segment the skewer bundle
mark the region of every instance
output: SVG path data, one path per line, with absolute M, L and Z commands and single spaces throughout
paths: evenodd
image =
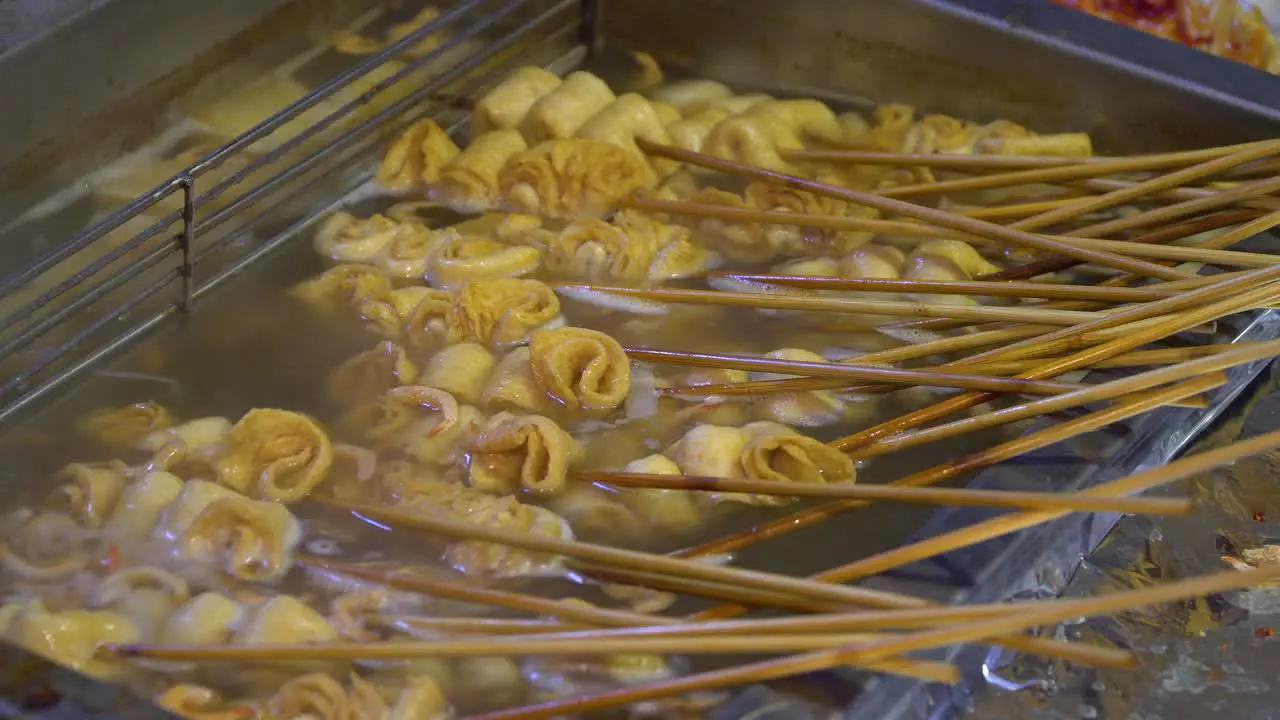
M 477 101 L 465 145 L 425 119 L 391 145 L 376 178 L 401 201 L 366 219 L 339 212 L 321 221 L 313 247 L 336 265 L 290 292 L 333 332 L 348 331 L 366 344 L 326 376 L 320 416 L 260 407 L 233 418 L 179 419 L 153 402 L 100 410 L 75 428 L 104 457 L 68 466 L 56 498 L 13 519 L 0 565 L 22 590 L 0 607 L 0 629 L 12 640 L 95 675 L 167 682 L 161 703 L 188 717 L 443 717 L 451 706 L 480 718 L 557 717 L 653 702 L 700 709 L 723 688 L 845 665 L 937 682 L 956 682 L 958 669 L 909 654 L 953 643 L 988 643 L 1092 666 L 1130 667 L 1129 651 L 1047 639 L 1025 632 L 1082 616 L 1248 588 L 1279 579 L 1268 565 L 1085 600 L 952 607 L 851 582 L 1077 512 L 1192 513 L 1191 499 L 1132 496 L 1280 445 L 1272 434 L 1077 493 L 998 492 L 933 486 L 1165 406 L 1205 407 L 1232 369 L 1276 357 L 1280 342 L 1218 343 L 1215 323 L 1280 302 L 1280 261 L 1235 245 L 1280 223 L 1279 182 L 1256 171 L 1280 153 L 1280 141 L 1124 158 L 1095 157 L 1087 134 L 1041 135 L 1004 120 L 983 125 L 886 105 L 869 121 L 818 102 L 736 94 L 715 81 L 676 82 L 648 94 L 616 94 L 599 77 L 521 68 Z M 997 519 L 803 577 L 734 566 L 732 552 L 828 522 L 878 501 L 1007 508 Z M 1082 414 L 877 485 L 859 481 L 881 456 L 1071 410 Z M 805 498 L 824 499 L 726 536 L 705 530 L 752 507 L 786 506 Z M 721 671 L 686 673 L 671 656 L 744 653 L 771 657 Z M 532 592 L 534 579 L 595 584 L 607 600 L 553 599 Z M 687 618 L 661 614 L 680 595 L 726 603 Z M 374 557 L 350 551 L 372 537 L 390 538 Z M 192 663 L 215 663 L 234 678 L 222 683 Z M 438 204 L 475 216 L 438 223 Z

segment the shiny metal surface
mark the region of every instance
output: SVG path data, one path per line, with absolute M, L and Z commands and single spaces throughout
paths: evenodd
M 1003 117 L 1048 131 L 1074 130 L 1090 132 L 1103 151 L 1128 152 L 1202 146 L 1274 136 L 1279 118 L 1280 78 L 1260 73 L 1076 13 L 1111 41 L 1094 49 L 1021 29 L 998 12 L 1006 6 L 1039 7 L 1071 20 L 1069 11 L 1036 1 L 908 0 L 891 2 L 820 0 L 781 3 L 764 0 L 651 0 L 642 3 L 604 2 L 602 31 L 608 44 L 647 52 L 713 77 L 788 90 L 796 94 L 825 94 L 877 102 L 894 101 L 983 121 Z M 1222 70 L 1243 70 L 1257 85 L 1257 96 L 1270 95 L 1268 104 L 1231 94 L 1213 84 L 1181 79 L 1194 73 L 1207 78 Z M 1180 68 L 1152 69 L 1162 51 L 1197 71 Z M 1127 58 L 1121 46 L 1131 43 L 1139 49 Z
M 1051 668 L 1027 658 L 1001 658 L 1002 672 L 1021 681 L 1039 684 L 1041 692 L 1011 693 L 992 686 L 977 686 L 971 696 L 958 699 L 971 717 L 995 720 L 1048 720 L 1065 717 L 1129 718 L 1179 720 L 1217 717 L 1270 719 L 1279 716 L 1280 694 L 1274 662 L 1280 627 L 1280 589 L 1264 588 L 1252 592 L 1212 596 L 1201 602 L 1172 605 L 1149 612 L 1077 623 L 1065 629 L 1072 637 L 1103 637 L 1136 650 L 1142 666 L 1142 672 L 1087 671 L 1076 668 Z M 1067 584 L 1043 589 L 1071 596 L 1086 596 L 1150 578 L 1179 577 L 1214 572 L 1223 566 L 1220 555 L 1280 540 L 1280 507 L 1275 490 L 1278 456 L 1273 451 L 1165 488 L 1160 493 L 1198 496 L 1204 508 L 1196 515 L 1179 519 L 1124 517 L 1104 533 L 1081 533 L 1090 544 L 1059 542 L 1059 552 L 1074 547 L 1084 556 Z M 1191 451 L 1202 452 L 1280 428 L 1280 366 L 1274 365 L 1198 439 Z M 1079 522 L 1059 528 L 1064 533 L 1078 532 Z
M 444 90 L 465 98 L 479 77 L 491 71 L 483 65 L 532 38 L 558 41 L 567 48 L 576 39 L 580 9 L 577 0 L 549 2 L 469 0 L 319 88 L 315 93 L 196 162 L 193 166 L 39 259 L 0 280 L 0 299 L 25 287 L 59 263 L 76 255 L 171 195 L 187 190 L 194 194 L 189 224 L 177 210 L 31 300 L 7 309 L 0 318 L 0 362 L 18 366 L 0 384 L 0 423 L 31 405 L 87 367 L 77 356 L 98 358 L 112 352 L 246 266 L 237 260 L 222 268 L 213 267 L 217 255 L 244 239 L 247 228 L 260 219 L 250 214 L 279 212 L 287 197 L 300 193 L 314 209 L 315 194 L 326 182 L 338 197 L 368 176 L 334 172 L 356 155 L 424 115 L 423 101 Z M 206 189 L 199 178 L 317 104 L 382 66 L 404 49 L 441 30 L 451 38 L 433 52 L 410 63 L 307 128 L 286 139 L 226 179 Z M 337 128 L 338 123 L 369 104 L 407 87 L 415 89 L 353 128 Z M 434 96 L 431 109 L 442 117 L 458 113 L 451 103 Z M 226 204 L 215 212 L 201 214 L 200 209 L 216 197 Z M 67 336 L 59 335 L 72 317 L 83 323 Z M 121 299 L 112 294 L 136 283 L 139 289 Z M 119 304 L 102 307 L 105 297 Z M 160 297 L 168 287 L 172 302 Z

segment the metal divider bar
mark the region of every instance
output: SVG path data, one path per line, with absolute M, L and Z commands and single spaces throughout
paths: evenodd
M 245 138 L 259 139 L 346 84 L 334 86 L 337 81 L 349 76 L 348 84 L 388 61 L 384 58 L 371 66 L 372 58 L 314 93 L 286 108 L 241 136 L 197 162 L 192 167 L 142 196 L 152 201 L 132 204 L 140 209 L 116 223 L 114 215 L 88 232 L 95 237 L 81 245 L 81 235 L 40 259 L 24 275 L 28 281 L 72 254 L 171 194 L 187 182 L 218 166 L 230 156 L 229 148 L 243 149 Z M 273 163 L 308 139 L 369 102 L 380 93 L 402 81 L 409 75 L 495 23 L 531 0 L 514 0 L 463 33 L 453 37 L 439 48 L 411 62 L 391 76 L 381 81 L 357 98 L 345 104 L 196 198 L 194 204 L 197 208 L 218 197 L 264 167 Z M 122 256 L 182 219 L 182 211 L 174 211 L 139 235 L 0 321 L 0 331 L 6 330 Z M 463 12 L 491 0 L 472 0 L 397 43 L 393 47 L 431 27 L 439 26 L 444 19 L 456 19 Z M 0 283 L 0 298 L 9 290 L 7 280 Z M 99 236 L 94 232 L 104 224 L 113 225 Z M 219 211 L 219 222 L 229 214 Z M 385 51 L 373 56 L 379 59 Z M 205 162 L 214 157 L 217 162 Z M 367 66 L 364 72 L 356 71 Z
M 269 134 L 303 112 L 381 66 L 404 50 L 425 39 L 474 8 L 480 7 L 489 0 L 468 0 L 449 12 L 380 51 L 297 102 L 287 107 L 194 164 L 189 170 L 174 177 L 141 196 L 135 201 L 39 259 L 23 272 L 0 281 L 0 297 L 25 284 L 63 260 L 135 217 L 178 190 L 183 177 L 198 177 L 222 164 L 225 160 Z
M 557 16 L 580 5 L 580 0 L 562 0 L 486 47 L 449 68 L 397 102 L 343 134 L 330 145 L 258 184 L 233 202 L 202 222 L 194 215 L 199 206 L 231 188 L 305 140 L 372 99 L 374 95 L 404 80 L 411 72 L 490 27 L 532 0 L 513 0 L 437 49 L 291 138 L 287 148 L 261 158 L 205 193 L 196 194 L 194 171 L 182 173 L 130 206 L 150 207 L 180 187 L 183 191 L 183 206 L 80 273 L 64 284 L 72 287 L 158 234 L 178 219 L 183 221 L 182 231 L 169 242 L 83 293 L 75 300 L 0 347 L 1 359 L 67 319 L 72 314 L 155 266 L 175 252 L 181 252 L 182 265 L 105 314 L 65 342 L 43 354 L 40 360 L 0 387 L 0 399 L 15 390 L 28 391 L 0 409 L 0 423 L 157 326 L 161 322 L 250 266 L 254 261 L 287 242 L 314 219 L 309 217 L 223 268 L 204 282 L 196 282 L 195 265 L 245 234 L 266 211 L 204 248 L 196 249 L 195 238 L 239 215 L 243 210 L 328 160 L 345 161 L 371 146 L 378 130 L 400 130 L 425 115 L 440 116 L 448 107 L 407 115 L 405 111 L 546 25 Z M 182 299 L 161 309 L 107 341 L 91 354 L 36 384 L 30 384 L 39 375 L 116 320 L 134 310 L 177 279 L 182 280 Z M 535 42 L 535 48 L 564 39 L 581 30 L 581 17 L 576 17 Z M 463 98 L 491 77 L 508 68 L 504 65 L 450 94 L 450 100 Z M 289 200 L 304 195 L 307 187 L 288 193 Z M 246 134 L 223 148 L 243 142 Z M 303 111 L 295 105 L 281 112 Z M 72 241 L 83 240 L 93 230 Z M 371 170 L 360 183 L 368 182 Z

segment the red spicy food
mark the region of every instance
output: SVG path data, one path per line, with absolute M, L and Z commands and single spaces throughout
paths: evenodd
M 1273 73 L 1280 72 L 1280 61 L 1277 57 L 1275 38 L 1259 8 L 1244 0 L 1052 0 L 1058 4 L 1069 7 L 1222 57 Z

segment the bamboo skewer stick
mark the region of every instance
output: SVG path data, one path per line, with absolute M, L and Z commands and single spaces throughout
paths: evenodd
M 1202 233 L 1250 222 L 1263 216 L 1258 210 L 1229 210 L 1205 217 L 1182 221 L 1158 230 L 1147 232 L 1127 239 L 1131 242 L 1154 244 L 1161 244 L 1194 236 Z M 1226 245 L 1215 247 L 1228 247 Z
M 1280 276 L 1280 269 L 1270 268 L 1161 301 L 1137 305 L 1094 322 L 1011 344 L 1005 347 L 970 357 L 971 361 L 984 359 L 1009 360 L 1055 354 L 1059 349 L 1053 341 L 1063 341 L 1071 347 L 1085 331 L 1121 325 L 1128 321 L 1148 321 L 1166 311 L 1183 312 L 1100 345 L 1087 348 L 1054 362 L 1048 362 L 1037 369 L 1019 374 L 1027 379 L 1049 377 L 1089 366 L 1096 362 L 1137 348 L 1205 321 L 1222 317 L 1252 306 L 1273 301 L 1278 288 L 1264 284 Z M 837 446 L 846 451 L 861 447 L 879 438 L 914 427 L 986 401 L 991 397 L 978 393 L 966 393 L 841 439 Z M 1228 298 L 1200 307 L 1183 310 L 1197 302 L 1208 301 L 1222 293 L 1228 294 Z M 1262 285 L 1235 297 L 1229 293 L 1256 285 Z
M 661 213 L 728 220 L 737 222 L 788 225 L 827 230 L 869 232 L 884 235 L 899 235 L 954 239 L 964 239 L 988 242 L 985 238 L 911 221 L 871 219 L 861 217 L 826 215 L 745 208 L 687 201 L 632 197 L 622 199 L 619 206 L 654 213 Z
M 686 366 L 720 368 L 788 374 L 813 377 L 835 377 L 856 381 L 897 385 L 915 385 L 968 388 L 998 392 L 1041 394 L 1058 394 L 1080 389 L 1081 385 L 1040 380 L 1024 381 L 988 375 L 959 373 L 949 369 L 933 370 L 906 370 L 894 368 L 800 361 L 773 360 L 746 355 L 693 353 L 625 347 L 628 357 L 637 360 Z
M 1195 162 L 1188 157 L 1199 157 L 1202 165 L 1210 162 L 1225 163 L 1231 158 L 1247 156 L 1254 153 L 1262 153 L 1262 157 L 1275 154 L 1276 150 L 1262 143 L 1239 147 L 1232 152 L 1220 153 L 1216 147 L 1209 153 L 1199 151 L 1197 155 L 1136 156 L 1054 166 L 1044 165 L 1034 169 L 1020 170 L 953 180 L 897 187 L 881 192 L 885 196 L 898 198 L 925 195 L 1010 187 L 1027 184 L 1058 183 L 1068 180 L 1090 179 L 1103 176 L 1184 167 Z M 1216 168 L 1202 174 L 1190 173 L 1189 179 L 1175 181 L 1175 186 L 1189 184 L 1200 177 L 1220 171 Z M 1227 169 L 1246 162 L 1227 164 Z
M 684 637 L 626 637 L 615 639 L 559 639 L 539 634 L 526 637 L 508 636 L 499 638 L 439 639 L 426 642 L 358 642 L 220 646 L 198 645 L 114 645 L 105 647 L 104 651 L 121 657 L 176 661 L 269 663 L 305 660 L 398 660 L 435 658 L 513 656 L 583 656 L 631 653 L 664 654 L 774 654 L 823 649 L 883 639 L 886 635 L 871 633 L 826 635 L 811 634 L 787 635 Z M 950 677 L 957 678 L 953 667 Z
M 372 613 L 361 616 L 364 622 L 391 629 L 407 629 L 419 632 L 489 635 L 513 635 L 561 633 L 584 630 L 591 626 L 545 621 L 502 618 L 445 617 L 406 615 L 393 615 Z
M 1200 246 L 1159 245 L 1110 240 L 1105 240 L 1068 235 L 1061 236 L 1063 242 L 1083 247 L 1108 250 L 1114 252 L 1122 252 L 1128 256 L 1160 260 L 1169 260 L 1181 262 L 1189 261 L 1240 268 L 1266 267 L 1280 264 L 1280 259 L 1273 255 L 1235 251 L 1210 249 Z
M 1083 499 L 1067 494 L 965 489 L 913 488 L 878 485 L 798 483 L 684 475 L 680 476 L 600 471 L 585 471 L 577 474 L 581 479 L 622 487 L 696 491 L 734 492 L 789 497 L 815 497 L 946 505 L 1010 508 L 1038 510 L 1067 510 L 1077 512 L 1116 512 L 1165 515 L 1189 515 L 1195 510 L 1195 502 L 1190 498 L 1123 498 Z
M 980 642 L 991 637 L 1082 617 L 1111 614 L 1188 598 L 1252 587 L 1280 577 L 1280 569 L 1232 571 L 1130 591 L 1109 594 L 1063 605 L 1030 608 L 1010 616 L 920 631 L 835 650 L 815 652 L 598 693 L 551 701 L 543 704 L 477 715 L 473 720 L 539 720 L 601 710 L 678 695 L 764 681 L 872 659 L 883 659 L 915 651 L 959 643 Z
M 850 612 L 823 612 L 798 616 L 674 623 L 658 627 L 594 629 L 558 633 L 563 638 L 611 638 L 676 636 L 683 637 L 704 637 L 717 635 L 826 633 L 831 632 L 882 632 L 888 630 L 910 630 L 986 620 L 1046 607 L 1066 608 L 1079 603 L 1080 599 L 1054 599 L 892 610 L 866 610 Z M 1113 482 L 1089 491 L 1101 493 L 1104 488 L 1114 488 L 1108 492 L 1127 493 L 1153 488 L 1227 464 L 1239 458 L 1280 447 L 1280 431 L 1188 458 L 1158 469 Z M 1036 524 L 1028 522 L 1031 515 L 1042 515 L 1029 513 L 997 518 L 972 527 L 987 530 L 1002 524 L 1017 524 L 1020 529 Z M 965 546 L 983 541 L 970 539 Z M 955 531 L 962 534 L 970 528 Z M 1064 515 L 1047 513 L 1056 517 Z
M 319 502 L 345 510 L 359 516 L 404 528 L 440 534 L 456 539 L 493 542 L 536 552 L 542 552 L 622 567 L 795 594 L 799 596 L 850 604 L 880 607 L 922 606 L 926 601 L 908 596 L 862 588 L 840 587 L 791 577 L 739 568 L 720 567 L 695 561 L 543 536 L 476 525 L 459 521 L 413 515 L 388 509 L 384 507 L 343 503 L 325 497 Z
M 652 573 L 646 573 L 601 566 L 589 563 L 581 563 L 574 569 L 595 580 L 647 588 L 662 592 L 701 598 L 759 609 L 782 610 L 797 613 L 822 613 L 843 612 L 847 606 L 805 599 L 783 594 L 744 589 L 734 586 L 702 582 Z
M 1135 288 L 1020 282 L 946 281 L 866 278 L 843 278 L 811 276 L 761 274 L 731 271 L 707 272 L 706 277 L 723 277 L 742 281 L 817 290 L 964 295 L 986 297 L 1036 298 L 1097 301 L 1107 303 L 1146 302 L 1165 298 L 1177 293 L 1159 286 Z
M 638 146 L 645 153 L 711 169 L 761 180 L 878 209 L 883 212 L 898 214 L 933 224 L 982 236 L 1001 243 L 1029 247 L 1132 273 L 1168 280 L 1183 279 L 1185 275 L 1167 268 L 1105 252 L 1070 246 L 1026 232 L 873 194 L 839 188 L 751 167 L 675 147 L 637 139 Z
M 850 582 L 965 547 L 974 545 L 1030 527 L 1064 517 L 1067 513 L 1020 513 L 995 518 L 853 562 L 832 570 L 829 576 L 833 582 Z M 1107 483 L 1080 493 L 1092 497 L 1116 497 L 1140 493 L 1229 464 L 1239 459 L 1280 448 L 1280 432 L 1273 432 L 1179 460 L 1159 468 Z
M 1158 223 L 1168 222 L 1186 216 L 1206 212 L 1246 201 L 1252 198 L 1271 194 L 1280 191 L 1280 178 L 1275 177 L 1244 184 L 1229 190 L 1212 192 L 1171 205 L 1142 213 L 1090 226 L 1089 231 L 1091 235 L 1106 235 Z M 1272 198 L 1267 210 L 1276 210 L 1280 199 Z
M 1102 236 L 1156 222 L 1165 222 L 1178 216 L 1204 211 L 1223 203 L 1224 199 L 1216 193 L 1196 190 L 1172 209 L 1162 208 L 1151 210 L 1129 217 L 1100 223 L 1082 228 L 1067 234 L 1085 236 L 1093 235 Z M 1073 261 L 1063 258 L 1050 258 L 1018 268 L 1010 269 L 981 278 L 991 280 L 1031 277 L 1044 272 L 1054 272 L 1077 265 Z M 1229 201 L 1273 191 L 1268 181 L 1262 181 L 1235 189 L 1236 195 L 1225 199 Z M 1135 239 L 1139 243 L 1151 243 L 1164 242 L 1173 239 L 1158 231 Z M 1251 224 L 1249 229 L 1255 232 L 1261 232 L 1274 226 L 1273 222 L 1263 221 L 1256 225 Z M 1230 244 L 1204 243 L 1201 247 L 1228 247 Z M 1231 244 L 1250 236 L 1242 235 L 1231 238 Z M 1132 185 L 1120 184 L 1119 189 L 1124 190 Z M 1181 190 L 1192 192 L 1187 187 Z
M 1249 342 L 1218 344 L 1134 351 L 1120 354 L 1091 365 L 1095 369 L 1145 367 L 1160 365 L 1169 365 L 1242 347 L 1252 346 L 1256 343 Z M 956 362 L 955 368 L 973 367 L 997 374 L 1014 374 L 1030 370 L 1036 365 L 1056 358 L 1041 358 L 1012 361 L 993 361 L 983 360 L 970 363 L 964 360 Z
M 960 213 L 962 216 L 977 220 L 994 221 L 1027 217 L 1060 208 L 1067 207 L 1079 198 L 1073 197 L 1057 199 L 1002 205 L 966 210 Z
M 1066 167 L 1098 168 L 1081 177 L 1127 172 L 1158 170 L 1188 165 L 1220 157 L 1265 144 L 1266 140 L 1246 143 L 1187 151 L 1119 157 L 1096 156 L 1071 158 L 1042 156 L 915 154 L 874 152 L 841 149 L 833 150 L 782 150 L 779 155 L 790 161 L 843 163 L 905 167 L 930 167 L 936 169 L 970 171 L 1003 170 L 1023 170 Z M 1033 182 L 1046 182 L 1041 178 Z
M 1112 159 L 1093 156 L 1076 158 L 1034 156 L 918 154 L 878 152 L 847 149 L 831 150 L 779 150 L 779 155 L 787 161 L 857 164 L 896 167 L 928 167 L 933 169 L 969 172 L 1002 171 L 1015 171 L 1097 164 Z
M 1055 330 L 1037 338 L 1017 341 L 998 349 L 981 352 L 969 357 L 967 361 L 1000 360 L 1013 360 L 1051 355 L 1062 351 L 1079 349 L 1082 345 L 1093 344 L 1094 334 L 1103 331 L 1112 336 L 1108 343 L 1116 343 L 1089 362 L 1127 352 L 1142 346 L 1130 344 L 1138 333 L 1149 343 L 1189 329 L 1193 320 L 1204 318 L 1203 322 L 1211 322 L 1234 313 L 1267 306 L 1275 301 L 1273 296 L 1280 288 L 1275 281 L 1280 277 L 1279 268 L 1266 268 L 1164 300 L 1130 306 L 1118 312 L 1108 314 L 1102 319 L 1071 328 Z M 1128 332 L 1114 333 L 1117 327 L 1128 327 Z M 1166 315 L 1163 311 L 1171 307 L 1176 308 Z M 1128 338 L 1130 343 L 1119 343 Z
M 1000 409 L 937 426 L 882 438 L 875 443 L 849 451 L 849 455 L 857 460 L 878 456 L 1008 423 L 1102 400 L 1108 400 L 1168 383 L 1176 382 L 1201 374 L 1219 371 L 1242 364 L 1280 356 L 1280 340 L 1250 346 L 1146 372 L 1059 396 L 1008 408 Z
M 1161 230 L 1130 238 L 1129 241 L 1147 244 L 1165 243 L 1241 223 L 1246 223 L 1230 233 L 1230 242 L 1220 243 L 1217 239 L 1198 245 L 1207 248 L 1223 248 L 1252 236 L 1270 229 L 1280 222 L 1280 213 L 1275 213 L 1270 216 L 1259 216 L 1253 211 L 1228 212 L 1167 227 Z M 1020 265 L 1009 267 L 997 272 L 975 278 L 976 281 L 997 281 L 1018 280 L 1061 271 L 1078 265 L 1074 260 L 1058 257 L 1051 257 Z M 1131 275 L 1122 280 L 1127 283 L 1137 278 Z M 1263 219 L 1272 216 L 1271 220 Z
M 1128 334 L 1106 344 L 1085 350 L 1059 362 L 1044 366 L 1058 372 L 1088 364 L 1091 357 L 1106 357 L 1145 344 L 1180 322 L 1198 322 L 1204 318 L 1248 303 L 1272 291 L 1264 285 L 1238 297 L 1228 299 L 1188 313 L 1190 318 L 1161 321 L 1144 331 Z M 721 552 L 746 546 L 767 538 L 801 529 L 858 506 L 856 501 L 837 501 L 806 510 L 753 529 L 752 534 L 731 536 L 687 551 L 686 556 L 707 552 Z M 962 395 L 843 439 L 837 443 L 846 451 L 867 445 L 874 440 L 947 415 L 962 408 L 971 407 L 976 396 Z M 1271 279 L 1276 273 L 1270 269 L 1251 273 L 1171 299 L 1137 307 L 1120 315 L 1144 317 L 1157 305 L 1167 309 L 1176 309 L 1204 296 L 1212 297 L 1227 288 L 1235 290 Z M 907 485 L 936 483 L 947 476 L 931 477 L 934 473 L 927 471 L 897 483 Z M 1002 356 L 1012 350 L 1018 350 L 1021 342 L 992 355 Z M 1072 427 L 1085 417 L 1057 427 Z M 1059 333 L 1066 336 L 1057 339 L 1070 341 L 1070 333 Z M 1117 410 L 1130 404 L 1121 404 L 1108 410 Z M 1103 323 L 1114 321 L 1113 316 Z
M 1270 197 L 1271 192 L 1264 189 L 1251 189 L 1240 195 L 1220 196 L 1229 190 L 1221 190 L 1197 187 L 1180 187 L 1161 192 L 1156 197 L 1161 200 L 1174 201 L 1178 203 L 1201 200 L 1209 202 L 1205 209 L 1214 209 L 1231 205 L 1263 211 L 1272 211 L 1280 209 L 1280 198 Z M 1134 183 L 1130 181 L 1107 178 L 1096 178 L 1072 183 L 1080 189 L 1095 192 L 1107 192 L 1131 187 Z M 1235 190 L 1250 185 L 1246 183 L 1230 189 Z
M 383 584 L 391 588 L 437 597 L 550 616 L 562 622 L 575 622 L 601 627 L 650 628 L 681 622 L 674 618 L 598 608 L 587 604 L 549 599 L 530 595 L 475 587 L 463 583 L 398 572 L 379 572 L 322 558 L 308 558 L 301 562 L 304 566 Z M 1041 641 L 1030 644 L 1021 639 L 1013 639 L 1012 644 L 1024 650 L 1060 656 L 1068 655 L 1078 661 L 1100 665 L 1113 664 L 1121 660 L 1120 656 L 1095 653 L 1092 648 L 1076 648 L 1070 644 Z M 944 682 L 949 671 L 946 665 L 905 659 L 865 666 L 870 669 L 933 681 Z
M 1076 203 L 1013 223 L 1010 227 L 1021 230 L 1031 230 L 1061 223 L 1091 212 L 1124 204 L 1139 198 L 1189 184 L 1206 177 L 1220 173 L 1245 163 L 1273 156 L 1280 152 L 1280 141 L 1270 141 L 1235 151 L 1227 155 L 1207 160 L 1194 165 L 1097 196 L 1080 199 Z
M 1113 406 L 939 465 L 895 480 L 890 485 L 902 487 L 928 487 L 966 473 L 982 469 L 1025 453 L 1037 450 L 1143 413 L 1162 404 L 1212 388 L 1220 382 L 1216 377 L 1203 377 L 1141 397 L 1128 399 Z M 678 557 L 695 557 L 730 552 L 815 525 L 854 509 L 866 506 L 860 501 L 831 501 L 755 526 L 748 531 L 721 538 L 677 553 Z M 738 608 L 721 608 L 702 614 L 701 619 L 729 616 L 737 612 Z
M 942 305 L 896 301 L 866 300 L 758 293 L 665 288 L 637 288 L 556 282 L 550 285 L 557 290 L 598 292 L 670 303 L 773 309 L 872 314 L 876 315 L 953 318 L 982 321 L 1011 322 L 1052 325 L 1070 325 L 1096 319 L 1097 314 L 1072 311 L 1040 310 L 1028 307 L 972 306 Z
M 736 568 L 726 568 L 693 561 L 474 525 L 450 520 L 412 516 L 378 507 L 350 505 L 326 498 L 315 498 L 320 502 L 401 527 L 441 533 L 453 538 L 478 540 L 562 555 L 608 566 L 669 575 L 737 587 L 789 594 L 799 598 L 850 605 L 901 608 L 926 606 L 928 602 L 911 596 L 852 587 L 840 587 L 791 577 Z M 565 619 L 587 621 L 581 612 L 609 613 L 610 625 L 661 624 L 676 622 L 669 618 L 622 613 L 509 593 L 499 593 L 505 597 L 495 598 L 493 591 L 392 573 L 370 572 L 321 559 L 304 560 L 305 566 L 383 582 L 393 588 L 442 596 L 441 590 L 463 601 L 495 601 L 509 605 L 540 606 Z M 1014 637 L 1001 640 L 1011 647 L 1069 658 L 1081 663 L 1112 666 L 1123 659 L 1113 651 L 1064 643 Z
M 459 582 L 425 576 L 420 573 L 407 573 L 393 570 L 381 571 L 319 557 L 303 557 L 296 562 L 302 567 L 382 584 L 390 588 L 469 603 L 552 617 L 560 621 L 610 627 L 628 627 L 659 624 L 677 621 L 667 617 L 600 608 L 580 603 L 549 599 L 525 594 L 479 587 Z
M 886 365 L 893 362 L 915 359 L 1018 340 L 1045 334 L 1049 329 L 1033 326 L 1021 326 L 1013 328 L 982 331 L 970 334 L 872 352 L 841 363 L 853 365 Z M 819 378 L 794 378 L 785 380 L 769 381 L 757 381 L 761 383 L 793 383 L 797 390 L 849 387 L 850 383 L 845 380 L 835 380 Z M 702 388 L 733 387 L 729 385 L 717 386 L 710 385 L 694 387 L 665 389 L 658 390 L 659 394 L 684 394 L 697 395 Z M 748 383 L 737 383 L 732 386 L 752 384 Z M 707 392 L 711 395 L 721 394 L 717 392 Z
M 783 379 L 662 388 L 657 391 L 659 395 L 675 397 L 744 396 L 836 389 L 861 388 L 843 381 L 821 378 L 790 378 Z M 1160 365 L 1170 365 L 1245 347 L 1252 347 L 1258 343 L 1237 343 L 1137 351 L 1121 354 L 1094 364 L 1095 369 L 1142 367 Z M 1055 358 L 1008 361 L 980 361 L 958 360 L 946 367 L 959 369 L 972 367 L 996 374 L 1012 374 L 1026 371 Z M 856 358 L 846 363 L 858 365 L 862 358 Z
M 851 230 L 922 237 L 958 239 L 968 242 L 987 242 L 985 237 L 914 223 L 739 208 L 702 203 L 635 198 L 623 202 L 624 206 L 643 211 L 716 218 L 738 222 L 792 225 L 800 227 L 835 230 Z M 1277 263 L 1271 256 L 1209 249 L 1198 246 L 1167 246 L 1144 242 L 1106 240 L 1089 236 L 1089 227 L 1059 235 L 1037 235 L 1043 238 L 1079 247 L 1121 254 L 1127 257 L 1200 261 L 1207 263 L 1244 267 L 1260 266 Z M 1002 273 L 994 273 L 983 278 L 995 278 Z M 1072 262 L 1056 258 L 1059 263 Z
M 524 594 L 475 587 L 462 583 L 395 572 L 384 573 L 319 558 L 305 560 L 306 566 L 383 584 L 394 589 L 554 617 L 561 622 L 574 622 L 600 627 L 635 628 L 651 628 L 682 622 L 674 618 L 604 609 L 581 603 L 555 600 Z M 951 671 L 946 664 L 904 659 L 868 664 L 866 668 L 936 682 L 945 682 Z M 1041 641 L 1037 644 L 1029 644 L 1023 639 L 1014 639 L 1011 643 L 1023 650 L 1061 656 L 1068 655 L 1076 660 L 1099 665 L 1112 664 L 1122 661 L 1120 656 L 1099 654 L 1088 648 L 1077 648 L 1069 644 Z

